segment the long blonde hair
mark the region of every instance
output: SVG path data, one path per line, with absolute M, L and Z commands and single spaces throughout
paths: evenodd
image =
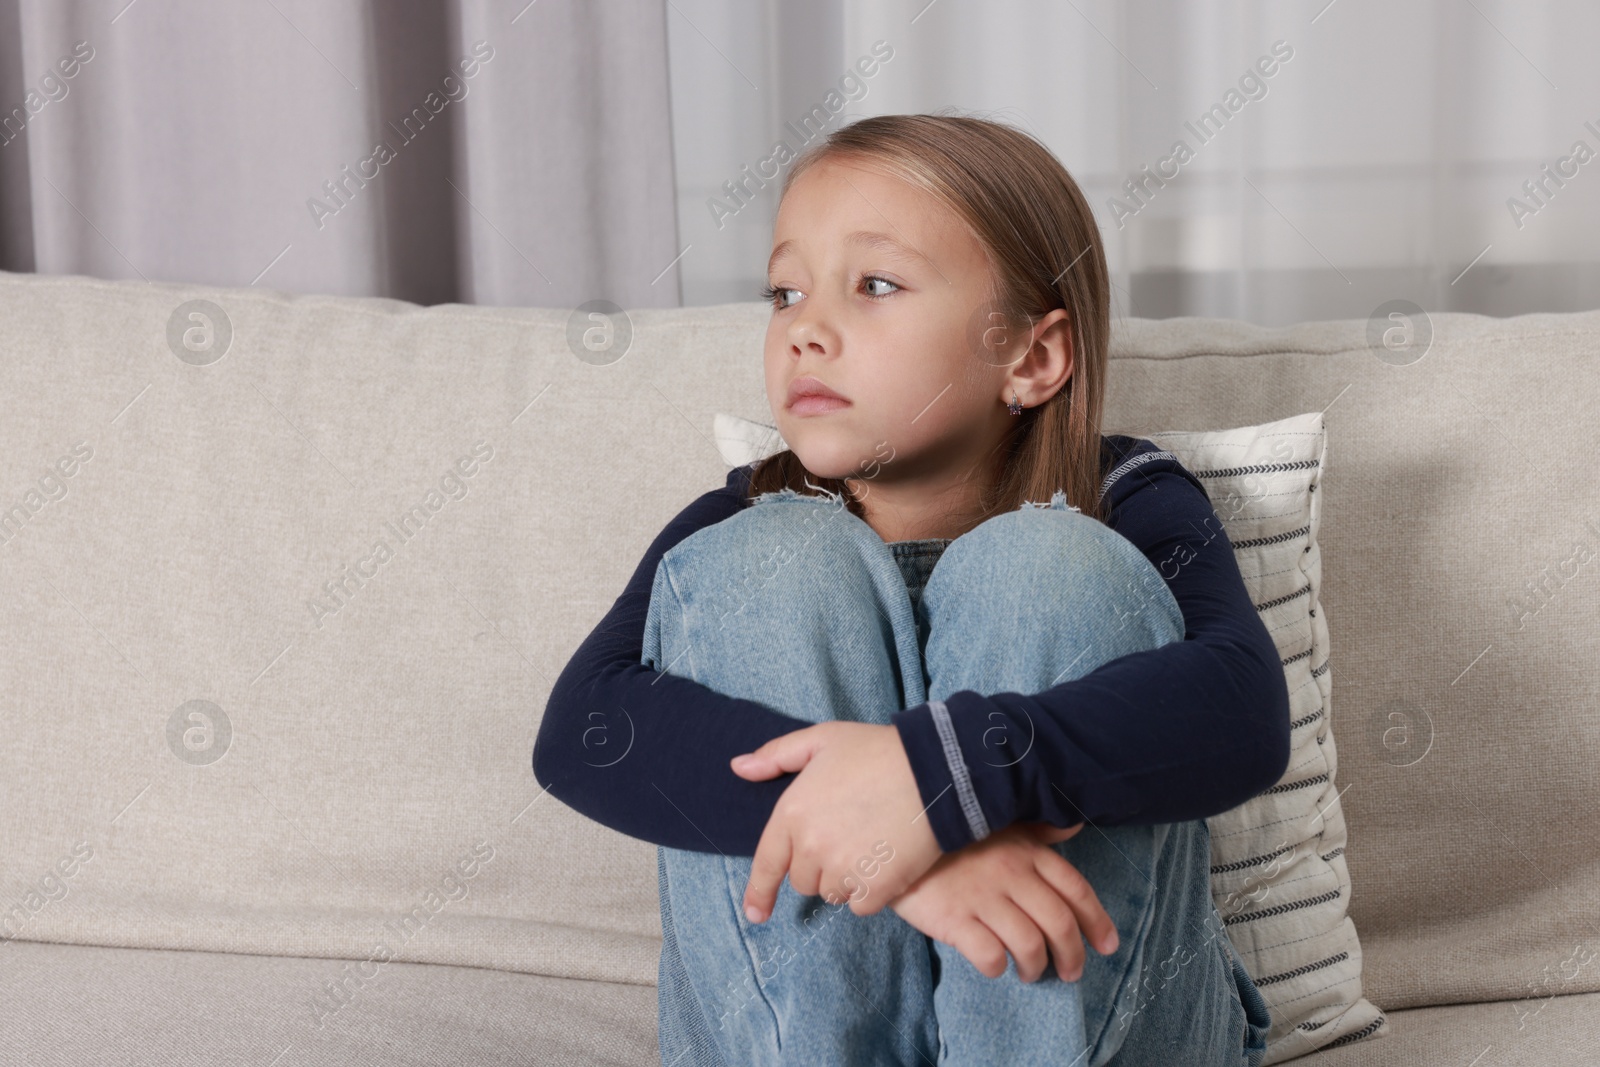
M 1109 277 L 1098 227 L 1086 198 L 1061 163 L 1039 141 L 1015 127 L 983 119 L 941 114 L 871 116 L 840 128 L 798 158 L 782 183 L 785 195 L 799 175 L 825 158 L 839 159 L 885 171 L 937 197 L 968 223 L 983 247 L 994 272 L 988 307 L 1000 324 L 1016 324 L 1023 333 L 1054 308 L 1066 308 L 1073 339 L 1073 371 L 1067 383 L 1044 403 L 1024 410 L 991 458 L 992 466 L 981 492 L 981 520 L 1029 501 L 1049 501 L 1056 489 L 1064 490 L 1067 502 L 1100 521 L 1106 521 L 1100 499 L 1102 411 L 1110 329 Z M 793 451 L 785 449 L 758 462 L 751 475 L 748 498 L 785 488 L 804 493 L 815 486 L 839 496 L 857 517 L 865 517 L 859 500 L 847 488 L 845 478 L 821 478 L 807 470 Z

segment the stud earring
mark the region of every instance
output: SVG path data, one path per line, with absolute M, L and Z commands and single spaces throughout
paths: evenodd
M 1011 414 L 1019 416 L 1022 410 L 1022 406 L 1014 391 L 1012 400 L 1007 406 Z

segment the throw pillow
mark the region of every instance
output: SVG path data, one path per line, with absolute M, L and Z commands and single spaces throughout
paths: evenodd
M 1291 757 L 1280 782 L 1241 805 L 1208 819 L 1212 844 L 1212 893 L 1227 932 L 1272 1013 L 1265 1065 L 1388 1033 L 1386 1016 L 1363 996 L 1360 943 L 1347 911 L 1352 887 L 1344 855 L 1347 838 L 1336 782 L 1337 758 L 1330 718 L 1331 680 L 1328 629 L 1320 598 L 1321 479 L 1326 459 L 1326 435 L 1320 411 L 1259 425 L 1204 432 L 1155 431 L 1139 434 L 1169 452 L 1205 486 L 1249 592 L 1282 658 L 1290 699 Z

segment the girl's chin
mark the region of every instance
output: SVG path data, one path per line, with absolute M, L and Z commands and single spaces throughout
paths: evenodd
M 789 440 L 789 445 L 806 469 L 818 477 L 827 478 L 860 477 L 863 468 L 870 464 L 874 456 L 871 446 L 864 446 L 858 451 L 844 444 L 826 444 L 813 440 L 797 443 Z

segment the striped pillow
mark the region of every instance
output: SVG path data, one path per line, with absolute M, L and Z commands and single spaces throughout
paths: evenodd
M 1290 695 L 1291 758 L 1281 781 L 1242 805 L 1207 819 L 1212 844 L 1211 891 L 1224 927 L 1272 1013 L 1265 1066 L 1389 1032 L 1385 1015 L 1363 996 L 1361 947 L 1347 910 L 1352 887 L 1345 859 L 1346 829 L 1336 783 L 1337 755 L 1330 720 L 1331 675 L 1328 629 L 1320 600 L 1321 578 L 1319 535 L 1326 439 L 1321 411 L 1263 424 L 1209 432 L 1157 431 L 1139 434 L 1167 451 L 1202 482 L 1234 552 L 1245 584 L 1281 656 Z
M 1346 830 L 1335 782 L 1336 749 L 1331 729 L 1328 631 L 1320 602 L 1320 484 L 1327 442 L 1321 411 L 1260 425 L 1208 432 L 1159 431 L 1131 434 L 1155 442 L 1201 481 L 1237 560 L 1245 585 L 1281 655 L 1290 694 L 1291 759 L 1280 782 L 1240 806 L 1207 819 L 1212 844 L 1211 888 L 1225 930 L 1259 989 L 1272 1015 L 1264 1066 L 1389 1032 L 1385 1015 L 1363 996 L 1360 943 L 1347 911 L 1351 886 L 1345 858 Z M 713 433 L 726 464 L 737 467 L 787 447 L 775 427 L 719 412 Z

